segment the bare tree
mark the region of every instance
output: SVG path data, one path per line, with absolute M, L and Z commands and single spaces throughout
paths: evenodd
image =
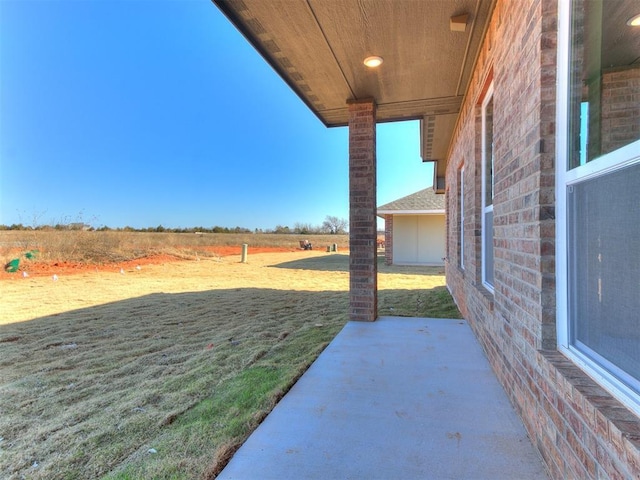
M 322 226 L 323 230 L 331 234 L 342 234 L 346 233 L 346 229 L 348 225 L 348 221 L 346 219 L 342 219 L 335 216 L 326 216 Z

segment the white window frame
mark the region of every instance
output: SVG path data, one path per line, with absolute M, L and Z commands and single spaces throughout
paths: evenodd
M 640 162 L 640 140 L 634 142 L 585 164 L 568 170 L 569 112 L 569 82 L 570 43 L 571 1 L 559 1 L 558 7 L 557 95 L 556 110 L 556 242 L 556 316 L 558 349 L 620 401 L 637 414 L 640 414 L 640 395 L 634 391 L 572 345 L 570 335 L 569 289 L 568 254 L 568 229 L 567 190 L 571 185 L 588 180 Z
M 482 183 L 481 194 L 482 198 L 481 203 L 482 216 L 481 223 L 481 267 L 482 285 L 494 294 L 494 286 L 487 281 L 487 271 L 486 250 L 489 239 L 493 246 L 493 234 L 491 239 L 487 238 L 486 214 L 490 212 L 493 213 L 493 200 L 491 205 L 486 206 L 486 157 L 486 119 L 485 112 L 487 104 L 494 99 L 493 95 L 494 91 L 494 85 L 492 80 L 489 86 L 482 102 L 481 109 L 482 130 L 481 135 L 482 139 L 481 144 Z M 495 166 L 493 163 L 495 156 L 495 152 L 493 152 L 492 165 L 492 176 L 491 181 L 493 186 L 495 174 Z M 495 192 L 492 187 L 492 199 Z M 494 116 L 495 114 L 495 101 L 494 103 Z M 492 261 L 492 268 L 494 264 Z
M 459 211 L 460 223 L 459 227 L 460 229 L 460 235 L 459 264 L 461 269 L 465 269 L 464 262 L 464 173 L 465 167 L 463 166 L 460 170 L 460 181 L 459 196 L 460 200 L 459 203 L 460 213 Z

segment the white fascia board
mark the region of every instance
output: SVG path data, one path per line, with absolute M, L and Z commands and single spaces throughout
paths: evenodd
M 445 209 L 438 209 L 436 210 L 377 210 L 377 216 L 386 215 L 445 215 Z

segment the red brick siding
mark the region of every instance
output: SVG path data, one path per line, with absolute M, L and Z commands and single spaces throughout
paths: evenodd
M 461 225 L 464 219 L 462 210 L 464 206 L 461 197 L 460 192 L 463 192 L 462 177 L 464 164 L 463 162 L 460 166 L 456 175 L 456 185 L 457 189 L 454 202 L 452 197 L 446 199 L 451 206 L 455 205 L 456 212 L 449 211 L 446 216 L 445 221 L 449 225 L 448 218 L 452 217 L 450 222 L 451 226 L 452 234 L 456 239 L 456 250 L 448 246 L 452 245 L 447 241 L 448 252 L 447 250 L 447 258 L 451 258 L 452 263 L 455 256 L 458 266 L 462 268 L 464 263 L 463 254 L 464 250 L 463 248 L 461 236 L 464 230 Z M 451 196 L 451 191 L 447 193 Z
M 393 215 L 387 214 L 386 213 L 385 217 L 385 265 L 392 265 L 393 263 Z
M 556 350 L 555 297 L 555 129 L 557 0 L 498 0 L 476 66 L 455 133 L 448 161 L 447 232 L 450 249 L 446 264 L 447 283 L 461 311 L 477 335 L 494 369 L 546 463 L 552 478 L 640 478 L 640 420 Z M 481 224 L 480 101 L 491 77 L 494 82 L 494 150 L 495 154 L 494 241 L 495 291 L 493 295 L 481 286 Z M 457 178 L 464 159 L 465 211 L 464 270 L 458 268 L 459 243 L 457 237 L 459 182 Z
M 640 66 L 623 70 L 604 73 L 602 77 L 602 153 L 607 153 L 627 144 L 640 138 L 640 99 L 637 94 L 640 90 Z
M 349 170 L 350 226 L 350 319 L 358 321 L 374 321 L 377 316 L 377 236 L 376 201 L 376 108 L 373 100 L 349 102 Z

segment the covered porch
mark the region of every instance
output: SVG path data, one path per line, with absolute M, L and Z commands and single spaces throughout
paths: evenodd
M 453 133 L 494 2 L 490 0 L 442 0 L 393 2 L 382 0 L 328 2 L 321 0 L 264 1 L 260 0 L 212 0 L 326 127 L 349 126 L 350 270 L 350 320 L 373 321 L 377 318 L 376 123 L 420 119 L 420 153 L 423 161 L 435 163 L 433 183 L 436 193 L 445 194 L 446 160 Z M 431 179 L 425 178 L 425 188 Z

